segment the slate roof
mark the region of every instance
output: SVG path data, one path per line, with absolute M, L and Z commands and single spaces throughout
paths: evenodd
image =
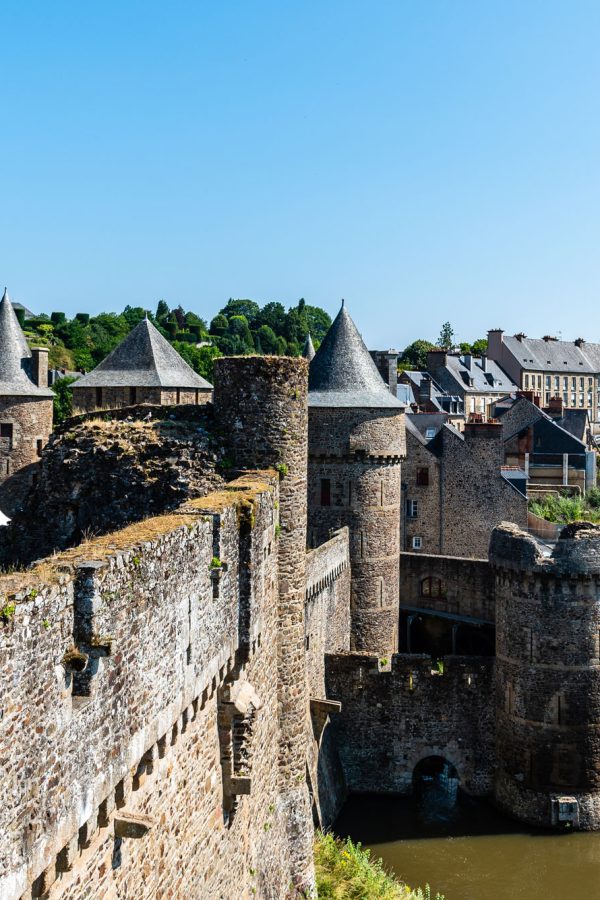
M 308 407 L 331 407 L 395 408 L 404 409 L 403 404 L 392 395 L 376 367 L 355 325 L 343 304 L 310 365 Z
M 129 334 L 95 369 L 81 378 L 73 385 L 74 389 L 93 387 L 158 387 L 195 389 L 207 391 L 212 390 L 212 385 L 202 377 L 195 373 L 163 336 L 157 330 L 148 319 L 143 319 Z
M 461 356 L 447 354 L 445 367 L 441 367 L 434 372 L 435 376 L 445 390 L 451 393 L 456 393 L 457 388 L 464 393 L 485 393 L 496 392 L 503 393 L 517 391 L 518 387 L 494 360 L 486 359 L 486 369 L 484 370 L 481 358 L 472 357 L 470 370 Z M 469 383 L 472 378 L 473 384 Z
M 303 349 L 302 356 L 310 362 L 311 362 L 315 355 L 315 351 L 314 347 L 310 333 L 308 333 Z
M 600 345 L 586 342 L 579 346 L 572 342 L 562 341 L 546 341 L 542 339 L 534 339 L 524 338 L 520 341 L 516 336 L 504 335 L 503 342 L 522 368 L 526 371 L 554 372 L 561 371 L 568 373 L 591 374 L 600 371 Z
M 0 305 L 0 396 L 16 396 L 53 397 L 52 391 L 47 388 L 37 386 L 30 376 L 32 355 L 18 321 L 10 300 L 6 287 Z

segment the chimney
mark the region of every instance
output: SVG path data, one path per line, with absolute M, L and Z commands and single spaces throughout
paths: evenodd
M 446 367 L 447 363 L 447 351 L 439 349 L 441 350 L 433 350 L 427 352 L 427 370 L 431 373 L 435 375 L 435 370 Z
M 472 362 L 473 358 L 471 354 L 469 352 L 468 354 L 464 354 L 463 361 L 463 363 L 468 370 L 471 371 L 472 367 Z
M 502 358 L 503 344 L 503 329 L 492 329 L 488 331 L 488 345 L 487 354 L 491 360 L 492 359 L 501 362 Z
M 574 342 L 575 346 L 580 347 L 582 347 L 585 342 L 585 341 L 583 338 L 579 337 Z
M 398 371 L 398 351 L 391 349 L 387 351 L 370 351 L 371 356 L 383 380 L 386 384 L 394 397 L 397 397 Z
M 564 409 L 563 406 L 563 400 L 561 396 L 557 395 L 549 398 L 548 405 L 544 411 L 553 418 L 562 418 Z
M 521 390 L 516 392 L 517 398 L 522 397 L 526 399 L 533 404 L 535 401 L 535 396 L 534 391 L 530 390 Z
M 32 355 L 32 379 L 38 387 L 48 388 L 48 348 L 44 347 L 36 347 L 31 349 Z
M 431 399 L 431 392 L 432 384 L 430 376 L 424 372 L 419 385 L 418 394 L 418 401 L 419 405 L 426 405 Z
M 467 421 L 464 426 L 464 435 L 465 441 L 470 451 L 476 454 L 480 462 L 486 469 L 489 465 L 489 476 L 500 475 L 500 467 L 504 462 L 503 431 L 501 423 L 496 420 L 489 419 L 485 421 Z
M 486 355 L 482 354 L 481 357 L 481 367 L 483 372 L 487 372 L 488 370 L 488 360 Z
M 519 342 L 522 342 L 525 338 L 526 340 L 526 334 L 522 332 L 519 333 L 515 335 L 515 337 Z

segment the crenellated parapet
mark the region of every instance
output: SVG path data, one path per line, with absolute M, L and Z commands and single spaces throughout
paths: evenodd
M 149 519 L 44 560 L 33 569 L 0 577 L 0 652 L 3 662 L 1 696 L 3 740 L 11 740 L 0 783 L 0 895 L 8 900 L 26 897 L 97 898 L 134 891 L 137 897 L 174 896 L 239 896 L 260 882 L 274 896 L 284 896 L 295 871 L 296 849 L 289 834 L 277 762 L 281 738 L 278 722 L 279 644 L 279 475 L 269 471 L 248 473 L 219 491 L 188 503 L 171 514 Z M 193 854 L 183 853 L 180 834 L 197 847 Z

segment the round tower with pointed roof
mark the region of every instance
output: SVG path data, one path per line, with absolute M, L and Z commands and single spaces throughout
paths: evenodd
M 350 531 L 352 628 L 351 649 L 387 654 L 397 650 L 399 603 L 401 460 L 405 452 L 404 408 L 385 385 L 344 304 L 309 366 L 309 467 L 308 534 L 311 547 L 328 540 L 331 531 L 347 525 Z
M 193 370 L 146 317 L 129 334 L 98 366 L 73 385 L 73 403 L 75 412 L 86 412 L 98 409 L 113 409 L 143 403 L 159 405 L 199 404 L 209 402 L 212 397 L 212 385 Z
M 52 431 L 53 395 L 47 384 L 47 348 L 39 348 L 30 351 L 11 303 L 6 288 L 0 304 L 0 510 L 10 517 L 18 509 L 35 477 L 41 453 Z

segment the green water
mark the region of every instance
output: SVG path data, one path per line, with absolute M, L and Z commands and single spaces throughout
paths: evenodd
M 573 833 L 560 835 L 531 830 L 503 816 L 487 803 L 461 797 L 458 808 L 452 814 L 424 824 L 423 813 L 412 799 L 375 795 L 355 795 L 348 801 L 333 829 L 342 836 L 348 835 L 372 849 L 374 854 L 381 856 L 386 867 L 413 886 L 429 882 L 433 890 L 445 894 L 446 900 L 600 900 L 600 834 Z

